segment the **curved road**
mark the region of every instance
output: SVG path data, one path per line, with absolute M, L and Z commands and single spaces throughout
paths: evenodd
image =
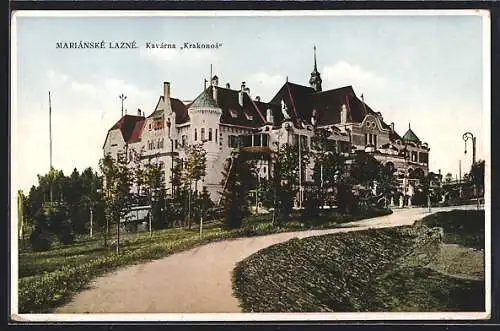
M 268 246 L 283 242 L 295 237 L 299 238 L 334 233 L 413 224 L 413 222 L 429 214 L 427 208 L 412 208 L 408 209 L 396 210 L 390 215 L 348 223 L 342 228 L 283 233 L 257 237 L 236 239 L 209 244 L 144 264 L 129 266 L 95 279 L 87 289 L 77 294 L 70 303 L 56 310 L 56 313 L 222 313 L 241 312 L 238 300 L 233 296 L 231 275 L 236 263 L 250 255 Z M 463 206 L 459 207 L 433 208 L 432 212 L 460 209 L 472 209 L 476 206 Z

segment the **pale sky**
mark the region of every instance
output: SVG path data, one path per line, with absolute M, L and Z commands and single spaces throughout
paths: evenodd
M 222 87 L 229 81 L 235 90 L 245 80 L 252 96 L 259 96 L 268 102 L 286 80 L 307 86 L 313 64 L 313 44 L 317 46 L 318 69 L 323 79 L 323 90 L 352 85 L 357 95 L 364 94 L 365 100 L 375 111 L 381 111 L 386 123 L 395 122 L 395 130 L 403 136 L 410 121 L 412 130 L 430 146 L 430 171 L 458 174 L 458 163 L 462 161 L 462 174 L 470 168 L 472 151 L 470 143 L 465 156 L 462 134 L 469 130 L 477 136 L 477 159 L 484 159 L 486 150 L 483 95 L 483 22 L 481 16 L 326 16 L 234 17 L 18 17 L 16 24 L 17 107 L 13 111 L 13 138 L 12 155 L 16 189 L 28 190 L 37 180 L 37 174 L 47 173 L 49 166 L 48 111 L 48 90 L 52 93 L 53 165 L 68 174 L 75 168 L 82 170 L 90 165 L 96 170 L 107 131 L 121 116 L 119 94 L 126 94 L 125 106 L 130 114 L 137 114 L 137 107 L 150 114 L 162 92 L 163 81 L 171 82 L 171 95 L 182 100 L 191 100 L 201 92 L 204 78 L 209 78 L 211 63 Z M 56 42 L 85 41 L 136 41 L 139 49 L 56 49 Z M 146 50 L 144 44 L 149 41 L 175 43 L 178 47 L 185 42 L 220 42 L 223 46 L 216 50 Z

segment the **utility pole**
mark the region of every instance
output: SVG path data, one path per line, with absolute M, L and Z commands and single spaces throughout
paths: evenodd
M 123 118 L 124 114 L 124 100 L 127 99 L 127 96 L 122 93 L 123 94 L 119 95 L 119 99 L 121 100 L 121 115 Z

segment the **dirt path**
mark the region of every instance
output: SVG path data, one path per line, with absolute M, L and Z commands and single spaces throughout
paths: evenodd
M 220 313 L 241 312 L 238 300 L 233 296 L 231 276 L 236 263 L 265 247 L 286 241 L 295 237 L 299 238 L 334 233 L 412 224 L 416 220 L 428 215 L 427 208 L 413 208 L 409 209 L 397 210 L 391 215 L 349 223 L 344 228 L 283 233 L 265 236 L 231 240 L 209 244 L 147 263 L 126 267 L 96 279 L 90 284 L 90 288 L 77 294 L 70 303 L 56 310 L 56 313 Z M 465 206 L 461 207 L 433 208 L 433 212 L 457 209 L 470 209 L 475 207 Z

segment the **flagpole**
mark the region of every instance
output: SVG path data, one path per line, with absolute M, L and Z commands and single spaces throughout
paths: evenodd
M 50 168 L 51 170 L 53 165 L 52 160 L 52 139 L 51 120 L 51 93 L 49 90 L 48 94 L 49 92 L 49 141 L 50 147 L 49 145 L 50 155 Z

